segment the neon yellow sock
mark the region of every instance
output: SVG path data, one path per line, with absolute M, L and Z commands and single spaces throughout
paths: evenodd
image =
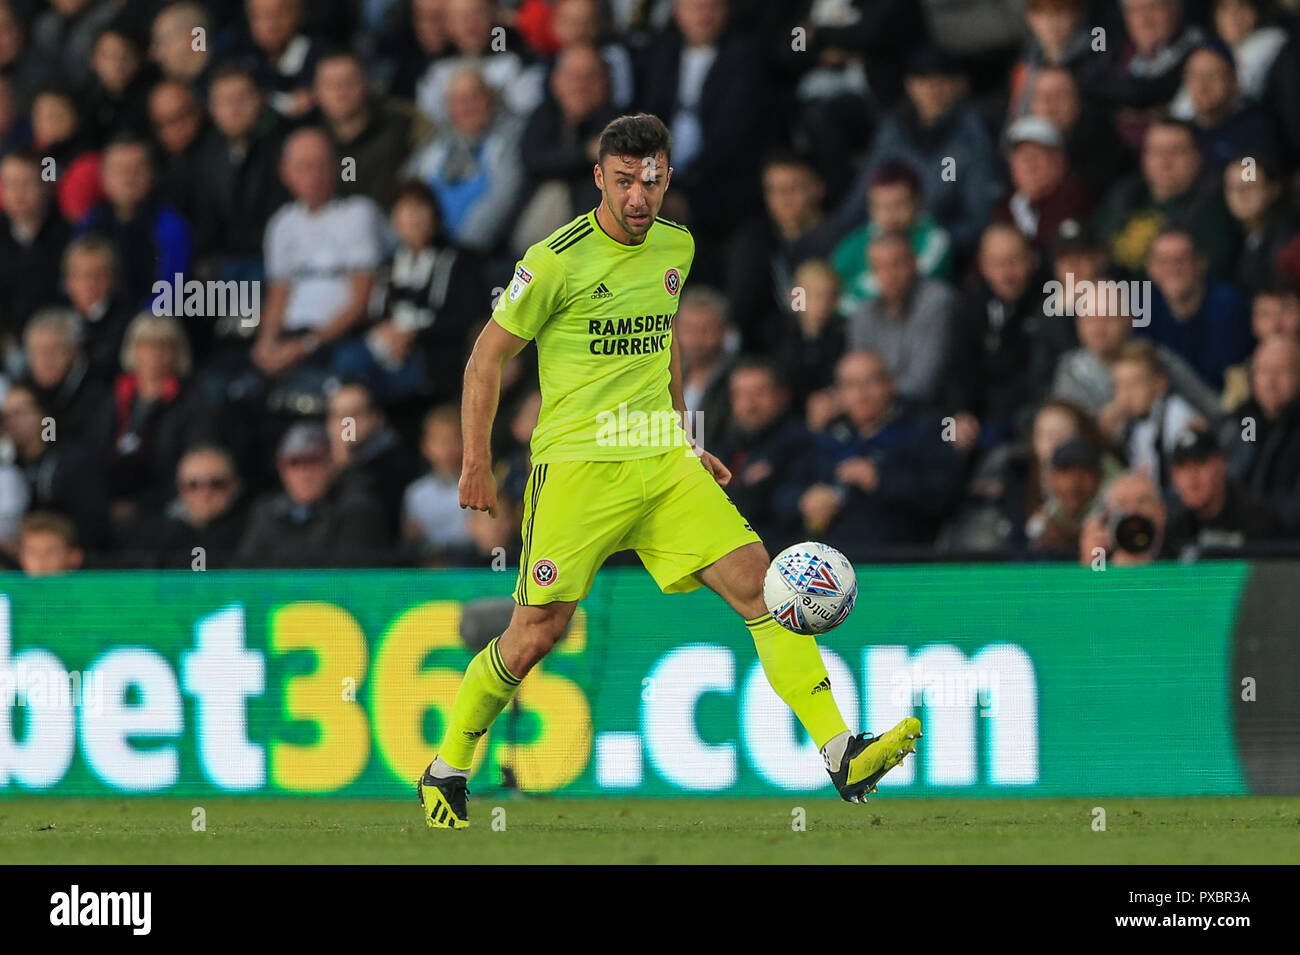
M 831 694 L 828 675 L 819 653 L 815 638 L 809 635 L 796 634 L 784 628 L 769 613 L 746 622 L 756 646 L 761 664 L 770 683 L 779 696 L 791 709 L 812 738 L 819 750 L 839 734 L 848 732 L 848 728 Z
M 521 682 L 505 665 L 498 647 L 499 637 L 494 639 L 469 663 L 453 705 L 448 724 L 438 755 L 445 763 L 454 768 L 467 770 L 471 767 L 477 743 L 514 696 Z

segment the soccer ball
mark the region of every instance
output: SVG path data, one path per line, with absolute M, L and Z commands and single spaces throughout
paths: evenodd
M 783 550 L 772 561 L 765 575 L 764 588 L 765 604 L 776 620 L 787 629 L 800 634 L 817 634 L 832 630 L 844 621 L 855 605 L 857 594 L 856 574 L 850 562 L 837 550 L 819 542 L 803 542 Z

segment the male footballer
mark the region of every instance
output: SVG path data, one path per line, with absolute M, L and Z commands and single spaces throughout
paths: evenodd
M 462 400 L 464 455 L 459 487 L 460 505 L 496 515 L 498 496 L 488 441 L 497 409 L 503 365 L 533 339 L 537 345 L 542 407 L 531 442 L 532 469 L 524 495 L 522 555 L 510 626 L 470 662 L 457 694 L 441 746 L 416 786 L 428 826 L 438 828 L 468 827 L 467 782 L 476 745 L 514 695 L 525 676 L 562 637 L 579 601 L 587 596 L 598 568 L 613 552 L 633 548 L 662 591 L 676 594 L 707 585 L 745 620 L 767 678 L 816 743 L 840 796 L 851 802 L 863 802 L 882 776 L 913 750 L 921 723 L 910 716 L 881 737 L 851 734 L 836 705 L 814 637 L 787 631 L 768 612 L 761 592 L 770 557 L 760 539 L 723 490 L 731 475 L 715 456 L 696 446 L 687 434 L 680 354 L 671 330 L 681 291 L 692 266 L 695 242 L 687 228 L 657 216 L 671 179 L 669 131 L 658 117 L 640 113 L 615 119 L 602 132 L 593 180 L 603 196 L 599 204 L 527 250 L 479 337 L 466 367 Z M 648 443 L 609 422 L 672 421 L 671 434 Z

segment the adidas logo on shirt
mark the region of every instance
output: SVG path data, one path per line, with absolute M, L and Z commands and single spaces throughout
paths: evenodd
M 602 281 L 596 288 L 590 296 L 591 299 L 605 299 L 613 297 L 613 294 Z

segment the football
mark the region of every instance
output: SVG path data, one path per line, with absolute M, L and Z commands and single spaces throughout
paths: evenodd
M 857 595 L 856 574 L 850 562 L 838 550 L 819 542 L 803 542 L 785 549 L 773 559 L 767 570 L 764 583 L 764 600 L 768 609 L 779 623 L 787 629 L 800 634 L 819 634 L 832 630 L 843 622 L 854 607 Z

